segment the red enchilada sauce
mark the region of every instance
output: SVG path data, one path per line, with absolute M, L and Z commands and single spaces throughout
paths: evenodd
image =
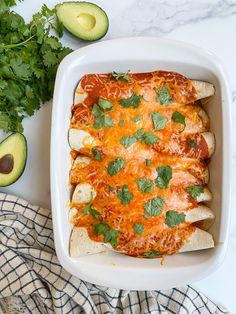
M 77 208 L 77 213 L 74 217 L 73 224 L 78 227 L 86 227 L 90 238 L 95 241 L 110 242 L 117 251 L 133 256 L 142 257 L 155 257 L 172 254 L 179 251 L 186 241 L 197 228 L 185 220 L 184 212 L 197 206 L 197 201 L 189 193 L 187 189 L 193 186 L 203 187 L 206 183 L 206 165 L 204 160 L 209 154 L 207 144 L 201 133 L 209 131 L 209 123 L 200 117 L 202 109 L 196 101 L 196 91 L 190 80 L 175 72 L 156 71 L 151 73 L 129 74 L 129 80 L 117 80 L 110 74 L 95 74 L 85 75 L 81 80 L 76 92 L 85 97 L 82 103 L 73 105 L 72 111 L 71 128 L 83 129 L 96 138 L 98 145 L 94 147 L 84 147 L 78 152 L 91 158 L 90 164 L 73 166 L 70 173 L 71 184 L 75 186 L 79 183 L 85 182 L 91 184 L 96 191 L 97 195 L 91 204 L 78 205 L 72 203 L 70 207 Z M 112 104 L 108 110 L 99 109 L 99 113 L 94 114 L 94 105 L 99 103 L 99 99 L 107 100 Z M 112 122 L 112 126 L 97 127 L 96 123 L 104 123 L 104 119 L 99 116 L 106 116 Z M 78 153 L 72 150 L 71 156 L 74 160 Z

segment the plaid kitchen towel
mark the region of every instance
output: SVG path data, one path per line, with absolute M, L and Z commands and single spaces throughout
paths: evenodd
M 52 313 L 74 314 L 83 313 L 146 313 L 181 314 L 192 313 L 209 314 L 228 313 L 195 289 L 189 286 L 162 291 L 127 291 L 101 287 L 82 281 L 66 272 L 59 263 L 54 250 L 51 213 L 49 210 L 34 206 L 23 200 L 16 197 L 0 193 L 0 313 L 14 314 L 25 313 L 41 314 Z

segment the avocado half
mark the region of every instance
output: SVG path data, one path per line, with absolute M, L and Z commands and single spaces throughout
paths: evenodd
M 12 135 L 8 136 L 5 140 L 0 143 L 0 185 L 1 187 L 9 185 L 13 183 L 18 180 L 18 179 L 22 174 L 24 170 L 26 164 L 27 154 L 27 144 L 26 139 L 23 134 L 19 133 L 13 133 Z
M 83 40 L 88 41 L 92 41 L 97 40 L 103 37 L 107 33 L 109 25 L 109 21 L 107 15 L 104 10 L 95 4 L 88 2 L 66 2 L 56 5 L 56 14 L 59 20 L 68 31 L 77 37 Z

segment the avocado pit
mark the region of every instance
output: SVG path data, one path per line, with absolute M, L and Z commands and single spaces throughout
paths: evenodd
M 7 154 L 3 156 L 0 160 L 0 173 L 4 174 L 8 174 L 13 170 L 14 164 L 14 158 L 12 154 Z
M 92 30 L 95 26 L 96 25 L 96 21 L 95 17 L 88 13 L 82 13 L 77 16 L 77 20 L 79 24 L 84 30 L 88 32 L 88 31 Z

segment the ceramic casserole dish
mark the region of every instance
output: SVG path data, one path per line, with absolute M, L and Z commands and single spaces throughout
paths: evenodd
M 231 158 L 230 123 L 230 94 L 227 80 L 219 60 L 209 52 L 189 44 L 160 38 L 124 38 L 96 43 L 75 51 L 66 57 L 60 65 L 57 74 L 54 93 L 51 133 L 51 190 L 54 236 L 57 255 L 62 266 L 70 273 L 86 281 L 105 286 L 122 289 L 145 290 L 166 289 L 200 280 L 216 269 L 222 261 L 226 251 L 229 227 Z M 70 157 L 70 148 L 68 144 L 68 135 L 74 92 L 79 80 L 87 73 L 106 73 L 114 71 L 125 72 L 128 68 L 133 72 L 146 72 L 158 70 L 176 71 L 191 79 L 206 81 L 214 84 L 216 93 L 204 108 L 210 117 L 211 127 L 216 139 L 216 149 L 209 166 L 210 176 L 209 188 L 214 196 L 209 206 L 215 213 L 216 219 L 209 232 L 213 235 L 215 242 L 214 249 L 184 253 L 166 257 L 162 265 L 159 259 L 143 259 L 135 258 L 113 252 L 103 253 L 76 258 L 69 256 L 68 250 L 71 228 L 68 218 L 68 206 L 71 196 L 71 189 L 69 185 Z

